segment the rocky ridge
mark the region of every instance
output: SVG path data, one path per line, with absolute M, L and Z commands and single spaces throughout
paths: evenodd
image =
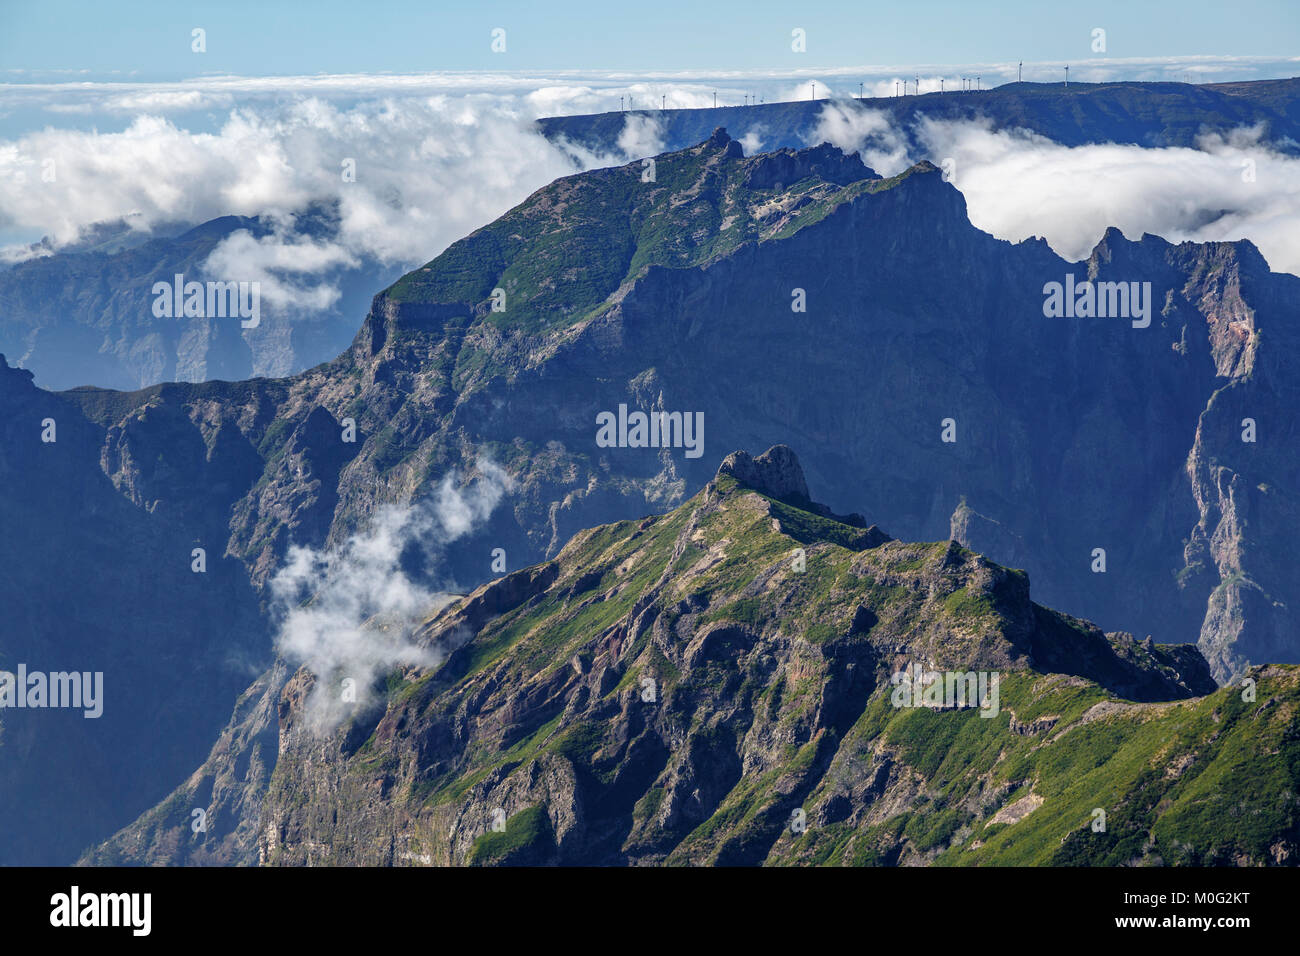
M 550 561 L 489 583 L 428 619 L 419 641 L 449 651 L 440 668 L 406 668 L 388 677 L 378 700 L 323 736 L 303 719 L 310 694 L 331 692 L 337 676 L 298 671 L 284 686 L 278 709 L 279 756 L 258 825 L 244 830 L 243 860 L 279 865 L 648 864 L 975 864 L 1287 863 L 1297 859 L 1297 799 L 1284 782 L 1297 749 L 1293 727 L 1300 690 L 1297 668 L 1256 669 L 1258 704 L 1215 686 L 1196 648 L 1134 641 L 1033 603 L 1024 573 L 999 567 L 953 542 L 908 545 L 789 503 L 790 492 L 807 487 L 793 453 L 780 446 L 758 457 L 731 455 L 707 487 L 673 512 L 581 532 Z M 980 708 L 897 706 L 897 676 L 916 664 L 942 671 L 998 671 L 998 712 L 982 717 Z M 185 838 L 176 812 L 152 819 L 154 846 Z M 87 861 L 113 862 L 139 834 L 129 829 Z M 1108 814 L 1104 834 L 1091 827 L 1098 805 Z M 1251 783 L 1234 772 L 1242 759 L 1252 761 Z

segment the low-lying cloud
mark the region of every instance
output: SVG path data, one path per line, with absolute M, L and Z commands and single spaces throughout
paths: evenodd
M 258 282 L 262 299 L 271 306 L 313 312 L 331 308 L 339 298 L 341 292 L 334 283 L 317 281 L 321 275 L 335 269 L 353 267 L 359 264 L 357 254 L 339 244 L 295 235 L 293 231 L 293 217 L 287 217 L 271 235 L 255 237 L 247 230 L 238 230 L 218 244 L 204 262 L 202 268 L 205 274 L 217 277 L 238 277 L 241 281 Z
M 425 566 L 435 562 L 443 546 L 480 528 L 512 487 L 508 475 L 492 462 L 480 460 L 475 480 L 462 487 L 457 473 L 448 475 L 431 498 L 406 505 L 388 505 L 378 509 L 370 526 L 337 547 L 323 550 L 300 546 L 291 547 L 281 568 L 271 580 L 270 589 L 280 622 L 276 643 L 278 653 L 294 665 L 305 665 L 317 679 L 306 704 L 307 725 L 318 732 L 328 732 L 370 702 L 377 678 L 402 666 L 434 667 L 443 660 L 439 649 L 418 646 L 413 635 L 419 624 L 450 599 L 443 584 L 430 583 L 428 573 L 408 572 L 406 563 L 414 549 Z
M 1065 146 L 1026 130 L 993 130 L 988 122 L 920 119 L 910 138 L 882 112 L 839 102 L 825 107 L 813 137 L 859 153 L 865 162 L 882 175 L 893 175 L 925 157 L 950 171 L 952 184 L 963 193 L 972 224 L 1000 238 L 1015 241 L 1041 235 L 1062 257 L 1074 261 L 1086 258 L 1109 226 L 1117 227 L 1131 240 L 1150 233 L 1174 242 L 1252 241 L 1274 269 L 1300 275 L 1300 234 L 1293 226 L 1300 218 L 1300 160 L 1278 153 L 1263 142 L 1263 127 L 1240 128 L 1228 136 L 1202 135 L 1196 147 L 1151 148 L 1114 144 Z
M 238 231 L 223 242 L 195 278 L 260 282 L 268 307 L 308 312 L 331 308 L 340 298 L 338 270 L 378 263 L 397 272 L 416 267 L 559 176 L 651 155 L 665 146 L 654 114 L 630 113 L 608 155 L 544 139 L 533 124 L 537 116 L 614 109 L 622 96 L 638 108 L 706 106 L 714 89 L 682 77 L 564 78 L 448 75 L 444 76 L 215 78 L 183 84 L 0 85 L 0 107 L 19 109 L 24 102 L 131 119 L 118 129 L 42 127 L 0 142 L 0 234 L 45 233 L 55 250 L 78 239 L 95 223 L 127 220 L 143 231 L 165 223 L 197 223 L 228 214 L 277 217 L 287 225 L 264 237 Z M 886 115 L 844 99 L 827 101 L 814 139 L 856 150 L 881 174 L 896 173 L 916 158 L 949 159 L 975 225 L 1011 241 L 1041 234 L 1065 258 L 1082 259 L 1111 224 L 1135 239 L 1146 231 L 1174 241 L 1252 239 L 1275 269 L 1300 273 L 1300 238 L 1292 228 L 1300 202 L 1296 161 L 1267 149 L 1254 129 L 1200 142 L 1201 149 L 1152 149 L 1113 145 L 1066 147 L 1023 131 L 993 131 L 982 123 L 921 120 L 914 130 L 896 130 Z M 740 103 L 745 90 L 765 90 L 769 101 L 808 96 L 808 83 L 780 76 L 764 80 L 738 75 L 718 84 L 720 103 Z M 300 234 L 291 217 L 315 202 L 338 210 L 338 229 L 329 236 Z M 818 80 L 818 95 L 856 93 L 856 84 L 833 75 L 834 86 Z M 775 132 L 754 129 L 742 140 L 746 153 L 757 152 Z M 894 83 L 877 72 L 864 91 L 887 94 Z M 42 254 L 23 248 L 0 249 L 0 261 Z M 937 84 L 940 72 L 920 67 L 923 90 Z
M 228 238 L 205 265 L 209 279 L 261 281 L 271 303 L 291 297 L 298 309 L 329 308 L 338 290 L 309 280 L 325 270 L 368 260 L 409 269 L 435 256 L 450 243 L 489 222 L 555 178 L 588 168 L 627 161 L 631 154 L 601 154 L 549 144 L 513 99 L 475 95 L 372 100 L 344 108 L 320 97 L 231 110 L 214 132 L 195 132 L 162 115 L 139 115 L 117 133 L 49 127 L 0 144 L 0 230 L 40 230 L 51 238 L 52 251 L 77 240 L 95 223 L 126 220 L 142 232 L 172 222 L 200 223 L 223 215 L 276 216 L 291 224 L 293 214 L 316 202 L 338 209 L 338 233 L 327 238 L 296 236 L 291 226 L 261 240 L 240 232 Z M 624 141 L 629 149 L 654 151 L 654 124 L 631 117 Z M 13 246 L 2 257 L 12 262 L 38 253 Z
M 819 115 L 818 123 L 810 139 L 812 143 L 828 142 L 847 152 L 857 152 L 868 166 L 881 175 L 892 176 L 907 168 L 915 162 L 906 137 L 896 126 L 891 115 L 880 110 L 862 107 L 846 102 L 828 102 Z

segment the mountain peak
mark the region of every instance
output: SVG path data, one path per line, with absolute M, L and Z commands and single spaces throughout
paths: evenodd
M 866 519 L 859 513 L 843 515 L 812 499 L 798 457 L 792 449 L 783 444 L 776 444 L 755 458 L 742 449 L 727 456 L 719 467 L 714 482 L 723 477 L 731 477 L 742 486 L 815 515 L 852 527 L 866 530 L 867 534 L 861 541 L 862 546 L 871 547 L 893 539 L 874 525 L 868 526 Z
M 740 143 L 732 138 L 724 127 L 720 126 L 714 129 L 709 139 L 702 144 L 706 151 L 721 150 L 727 158 L 743 159 L 743 149 Z
M 792 184 L 808 177 L 815 177 L 843 186 L 863 180 L 880 178 L 878 174 L 864 163 L 857 153 L 846 152 L 829 143 L 823 143 L 817 146 L 799 150 L 783 149 L 760 154 L 751 158 L 751 167 L 745 182 L 751 188 L 768 189 L 784 184 Z
M 810 501 L 810 496 L 804 474 L 796 454 L 785 444 L 776 444 L 756 458 L 745 451 L 739 450 L 727 456 L 718 469 L 718 476 L 729 475 L 748 487 L 775 498 L 785 500 Z

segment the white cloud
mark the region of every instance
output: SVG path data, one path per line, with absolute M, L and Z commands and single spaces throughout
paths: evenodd
M 287 152 L 273 130 L 257 117 L 234 112 L 219 135 L 190 133 L 157 116 L 140 116 L 118 133 L 47 128 L 0 147 L 0 225 L 43 228 L 59 244 L 74 241 L 86 225 L 129 217 L 141 228 L 174 220 L 197 222 L 227 214 L 253 215 L 267 210 L 295 208 L 312 195 L 292 170 Z M 42 175 L 50 169 L 52 180 Z
M 346 108 L 316 96 L 268 106 L 243 106 L 230 112 L 214 132 L 194 132 L 161 115 L 141 115 L 117 133 L 48 127 L 0 145 L 0 230 L 42 230 L 57 247 L 77 240 L 93 223 L 126 219 L 139 230 L 170 222 L 199 223 L 222 215 L 287 215 L 316 200 L 337 204 L 342 222 L 329 248 L 286 233 L 260 241 L 242 233 L 227 240 L 210 261 L 210 268 L 261 278 L 273 297 L 304 291 L 308 286 L 275 281 L 274 272 L 295 271 L 300 275 L 369 257 L 388 265 L 412 267 L 430 259 L 455 240 L 486 224 L 550 181 L 583 168 L 627 161 L 631 155 L 597 155 L 581 150 L 563 150 L 546 141 L 514 100 L 485 95 L 377 99 Z M 653 120 L 630 113 L 623 144 L 641 156 L 661 149 Z M 333 297 L 321 288 L 298 305 L 324 307 Z M 356 181 L 344 181 L 344 163 L 351 161 Z M 14 260 L 34 253 L 11 248 L 5 258 Z
M 632 113 L 626 118 L 623 130 L 618 137 L 617 146 L 622 154 L 632 158 L 642 158 L 657 155 L 665 151 L 661 123 L 647 115 Z
M 864 108 L 841 102 L 828 102 L 819 115 L 818 123 L 809 140 L 813 143 L 828 142 L 847 152 L 858 152 L 866 164 L 881 176 L 891 176 L 907 168 L 915 161 L 911 156 L 906 138 L 894 124 L 890 115 L 880 110 Z
M 739 104 L 748 91 L 772 100 L 806 97 L 813 78 L 820 95 L 855 96 L 860 77 L 868 94 L 890 95 L 895 78 L 921 76 L 923 90 L 981 72 L 987 84 L 1014 78 L 1015 63 L 959 65 L 868 66 L 811 72 L 753 73 L 336 75 L 293 77 L 209 77 L 177 83 L 0 83 L 0 114 L 29 115 L 35 110 L 87 111 L 94 118 L 130 117 L 121 128 L 69 128 L 53 123 L 0 142 L 0 234 L 15 237 L 49 234 L 56 247 L 76 240 L 92 223 L 125 219 L 140 230 L 165 222 L 200 222 L 222 215 L 288 214 L 315 200 L 336 204 L 342 225 L 328 243 L 282 232 L 271 238 L 231 237 L 209 265 L 260 276 L 271 297 L 298 296 L 304 306 L 324 307 L 337 295 L 324 276 L 313 283 L 309 267 L 357 263 L 368 257 L 402 269 L 421 264 L 561 175 L 653 154 L 663 147 L 653 106 L 708 107 L 716 88 L 720 104 Z M 1180 151 L 1111 147 L 1062 148 L 1024 135 L 990 132 L 976 124 L 924 125 L 931 151 L 958 161 L 958 180 L 976 224 L 1008 239 L 1043 234 L 1063 254 L 1075 255 L 1112 223 L 1128 233 L 1153 232 L 1172 238 L 1253 238 L 1276 268 L 1297 268 L 1287 232 L 1296 181 L 1293 162 L 1237 141 Z M 884 174 L 896 172 L 909 162 L 907 139 L 877 114 L 842 100 L 827 103 L 817 137 L 863 151 L 865 162 Z M 544 141 L 533 124 L 535 117 L 615 109 L 621 95 L 646 112 L 631 112 L 612 156 Z M 1089 71 L 1148 72 L 1168 78 L 1194 70 L 1252 71 L 1277 60 L 1204 57 L 1089 61 Z M 1231 163 L 1254 157 L 1257 182 L 1245 185 Z M 763 147 L 764 133 L 754 129 L 741 143 L 749 154 Z M 1045 79 L 1050 64 L 1026 64 L 1026 79 Z M 356 162 L 356 182 L 343 182 L 341 163 Z M 35 253 L 10 247 L 0 257 L 9 261 Z
M 765 137 L 768 131 L 766 124 L 757 124 L 749 129 L 739 140 L 745 155 L 750 156 L 762 151 Z
M 382 506 L 370 526 L 336 549 L 324 550 L 293 546 L 269 586 L 280 622 L 276 650 L 293 665 L 305 665 L 317 679 L 306 705 L 308 725 L 319 732 L 328 732 L 369 702 L 375 679 L 401 666 L 435 667 L 443 659 L 439 650 L 420 646 L 413 638 L 418 625 L 451 599 L 445 592 L 414 579 L 402 568 L 402 555 L 412 548 L 421 549 L 426 556 L 435 556 L 441 546 L 472 531 L 486 520 L 512 486 L 508 475 L 492 462 L 479 461 L 477 480 L 460 489 L 456 474 L 447 475 L 432 499 L 405 506 Z M 353 699 L 345 699 L 345 685 Z
M 1300 160 L 1281 155 L 1260 144 L 1261 128 L 1237 130 L 1229 138 L 1203 137 L 1198 148 L 1149 148 L 1109 144 L 1066 147 L 1024 132 L 993 132 L 980 123 L 926 122 L 919 131 L 932 157 L 952 157 L 955 162 L 954 184 L 965 196 L 972 223 L 996 236 L 1014 241 L 1042 235 L 1057 253 L 1070 260 L 1085 259 L 1108 226 L 1116 226 L 1131 240 L 1149 232 L 1173 242 L 1251 240 L 1275 270 L 1300 274 L 1300 235 L 1294 225 L 1300 218 Z
M 1148 232 L 1174 242 L 1252 240 L 1274 270 L 1300 274 L 1300 235 L 1293 226 L 1300 218 L 1300 160 L 1277 153 L 1261 143 L 1262 128 L 1238 129 L 1228 137 L 1202 136 L 1196 148 L 1146 148 L 1130 145 L 1103 144 L 1068 147 L 1026 130 L 992 130 L 989 122 L 919 119 L 915 133 L 921 148 L 914 150 L 886 113 L 845 103 L 828 103 L 810 141 L 828 141 L 846 150 L 859 152 L 867 164 L 886 177 L 900 172 L 917 159 L 953 160 L 953 183 L 964 195 L 972 224 L 998 237 L 1013 241 L 1041 235 L 1062 257 L 1076 261 L 1087 257 L 1108 227 L 1114 226 L 1133 240 Z
M 206 277 L 223 281 L 258 281 L 262 301 L 275 308 L 317 311 L 331 308 L 340 296 L 340 290 L 329 282 L 296 281 L 291 277 L 309 278 L 336 268 L 358 265 L 354 255 L 338 244 L 292 236 L 287 226 L 271 235 L 256 238 L 246 230 L 238 230 L 220 242 L 201 266 Z
M 155 90 L 144 90 L 124 92 L 107 97 L 102 104 L 102 108 L 112 112 L 135 113 L 146 112 L 151 113 L 192 110 L 202 108 L 229 108 L 232 104 L 232 97 L 227 93 L 214 93 L 196 89 L 169 89 Z

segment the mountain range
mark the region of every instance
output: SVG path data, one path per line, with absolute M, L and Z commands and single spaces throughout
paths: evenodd
M 817 142 L 827 105 L 846 110 L 880 112 L 905 142 L 910 156 L 939 163 L 943 157 L 931 155 L 919 131 L 920 120 L 979 122 L 996 131 L 1024 130 L 1066 146 L 1097 144 L 1127 144 L 1149 148 L 1196 147 L 1206 133 L 1226 137 L 1235 130 L 1260 126 L 1262 143 L 1288 156 L 1300 155 L 1300 78 L 1257 81 L 1198 84 L 1159 82 L 1063 83 L 1017 82 L 982 90 L 932 90 L 920 95 L 807 100 L 695 109 L 646 109 L 542 118 L 538 127 L 551 142 L 575 144 L 594 151 L 608 151 L 617 145 L 630 117 L 650 122 L 666 150 L 681 149 L 705 139 L 715 127 L 723 126 L 739 141 L 752 137 L 765 150 L 800 148 Z
M 398 668 L 368 704 L 351 706 L 338 725 L 323 730 L 310 717 L 313 695 L 337 695 L 338 675 L 299 671 L 286 682 L 276 714 L 279 752 L 255 827 L 198 844 L 220 861 L 278 865 L 560 865 L 1275 864 L 1295 861 L 1300 830 L 1293 780 L 1299 758 L 1300 667 L 1252 669 L 1258 697 L 1216 687 L 1198 650 L 1110 633 L 1032 602 L 1026 574 L 995 565 L 952 541 L 911 545 L 812 502 L 795 454 L 779 445 L 758 456 L 730 454 L 705 488 L 673 511 L 582 531 L 551 560 L 484 585 L 420 624 L 418 643 L 445 656 L 438 666 Z M 188 812 L 239 781 L 196 775 L 168 801 L 84 859 L 95 864 L 195 862 Z M 949 673 L 982 681 L 969 698 L 945 690 Z M 939 675 L 932 703 L 908 685 L 922 671 Z
M 1249 242 L 1181 244 L 1108 232 L 1086 262 L 1069 264 L 1039 240 L 1005 243 L 970 226 L 961 194 L 927 161 L 886 179 L 829 145 L 748 156 L 721 128 L 698 144 L 642 162 L 562 178 L 379 293 L 349 349 L 295 377 L 46 392 L 2 361 L 4 514 L 13 547 L 0 554 L 0 596 L 18 617 L 4 660 L 102 660 L 107 698 L 103 722 L 5 715 L 0 835 L 10 862 L 64 862 L 114 833 L 86 859 L 185 862 L 377 861 L 385 850 L 442 860 L 918 861 L 983 842 L 968 859 L 1063 861 L 1053 840 L 1066 838 L 1073 860 L 1280 861 L 1294 856 L 1294 810 L 1281 795 L 1258 832 L 1202 842 L 1207 799 L 1191 777 L 1151 781 L 1149 721 L 1184 740 L 1203 787 L 1221 787 L 1224 767 L 1293 718 L 1294 670 L 1300 655 L 1288 606 L 1294 600 L 1296 316 L 1300 279 L 1273 271 Z M 420 630 L 422 645 L 449 655 L 436 671 L 395 673 L 377 707 L 321 743 L 299 719 L 312 677 L 274 654 L 271 583 L 293 546 L 337 550 L 390 503 L 417 500 L 501 468 L 511 489 L 493 513 L 442 547 L 428 581 L 469 593 Z M 1008 672 L 1005 699 L 1019 726 L 1054 717 L 1068 746 L 1040 752 L 1032 731 L 1011 766 L 998 767 L 1000 722 L 971 724 L 979 774 L 960 773 L 924 741 L 942 738 L 937 714 L 890 714 L 881 703 L 882 677 L 909 654 L 926 664 Z M 1047 289 L 1135 282 L 1147 315 L 1047 316 Z M 715 462 L 729 452 L 781 442 L 800 448 L 803 467 L 734 495 Z M 692 677 L 657 725 L 634 713 L 624 680 L 670 665 Z M 637 442 L 636 412 L 704 422 L 698 444 Z M 783 844 L 773 824 L 794 808 L 846 827 L 829 843 Z M 1109 842 L 1077 843 L 1078 810 L 1090 801 L 1131 824 Z M 793 541 L 808 545 L 809 577 L 748 593 Z M 1041 798 L 1056 808 L 1034 842 L 975 830 L 1017 819 Z M 882 760 L 911 781 L 907 822 L 863 794 L 897 796 Z M 1070 782 L 1122 736 L 1127 756 L 1066 798 Z M 1259 714 L 1210 683 L 1259 679 Z M 744 515 L 768 529 L 733 553 L 721 542 Z M 482 813 L 506 810 L 506 836 L 477 843 Z M 192 808 L 207 808 L 205 839 L 187 838 Z M 328 823 L 329 794 L 346 796 L 344 826 Z M 736 572 L 700 597 L 708 566 Z M 865 513 L 907 547 L 845 514 Z M 628 424 L 602 443 L 602 416 Z M 1290 749 L 1268 753 L 1280 774 Z
M 226 216 L 203 223 L 157 225 L 149 230 L 131 228 L 127 221 L 95 224 L 78 242 L 56 247 L 48 239 L 31 250 L 33 256 L 15 265 L 0 265 L 0 349 L 12 363 L 34 372 L 42 388 L 63 389 L 84 385 L 130 390 L 165 382 L 294 375 L 346 350 L 374 292 L 398 279 L 401 269 L 358 254 L 352 264 L 336 264 L 297 280 L 338 292 L 329 305 L 263 303 L 264 317 L 256 329 L 239 329 L 220 319 L 157 317 L 152 311 L 154 283 L 183 275 L 189 280 L 250 278 L 226 275 L 212 253 L 233 237 L 329 245 L 338 235 L 338 210 L 332 202 L 317 202 L 299 211 L 286 235 L 284 217 Z M 879 114 L 913 160 L 944 161 L 920 132 L 924 120 L 977 122 L 993 130 L 1024 130 L 1065 146 L 1110 143 L 1155 147 L 1197 147 L 1206 133 L 1227 137 L 1241 129 L 1259 129 L 1261 145 L 1291 157 L 1300 150 L 1300 79 L 1212 84 L 1150 83 L 1011 83 L 989 90 L 846 100 L 812 100 L 707 109 L 640 110 L 542 118 L 536 131 L 561 149 L 579 146 L 597 155 L 621 155 L 624 135 L 637 123 L 647 126 L 666 151 L 680 150 L 704 141 L 721 125 L 749 150 L 799 149 L 822 141 L 827 113 Z

